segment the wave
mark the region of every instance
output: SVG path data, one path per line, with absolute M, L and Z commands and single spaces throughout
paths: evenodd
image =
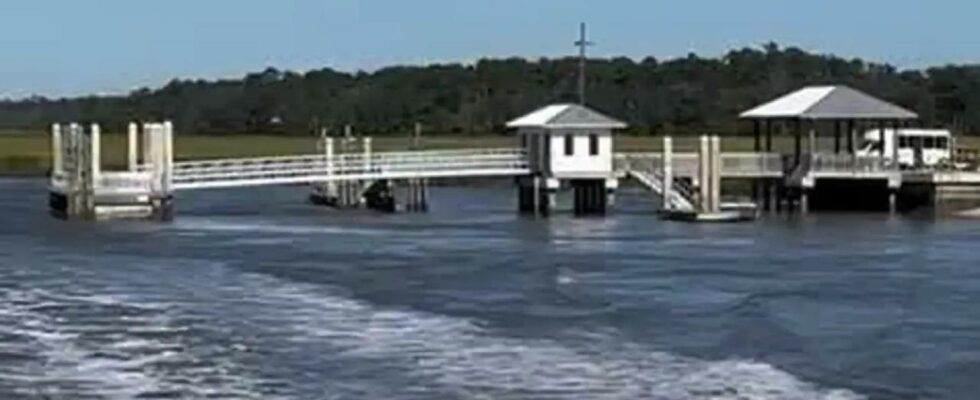
M 714 399 L 860 399 L 864 397 L 849 391 L 819 388 L 765 363 L 747 360 L 707 361 L 650 350 L 639 344 L 619 342 L 614 335 L 572 346 L 549 339 L 516 338 L 497 335 L 471 320 L 412 311 L 381 309 L 366 303 L 333 294 L 318 286 L 287 283 L 265 275 L 249 274 L 242 285 L 262 297 L 263 303 L 271 307 L 287 307 L 291 312 L 278 314 L 275 321 L 281 327 L 290 327 L 292 339 L 310 346 L 330 346 L 330 357 L 354 360 L 382 360 L 385 365 L 397 365 L 402 372 L 416 380 L 429 381 L 451 394 L 488 395 L 493 398 Z
M 82 398 L 173 397 L 273 398 L 279 396 L 350 398 L 639 399 L 724 399 L 847 400 L 864 398 L 848 390 L 821 388 L 768 364 L 750 360 L 704 360 L 672 354 L 622 339 L 614 330 L 575 333 L 572 338 L 513 337 L 489 328 L 478 320 L 379 306 L 355 299 L 338 288 L 291 282 L 263 274 L 234 272 L 223 275 L 220 288 L 188 275 L 187 280 L 163 281 L 201 297 L 179 300 L 192 307 L 203 307 L 190 316 L 166 303 L 145 303 L 131 296 L 70 294 L 38 289 L 13 289 L 0 294 L 0 353 L 13 355 L 0 362 L 0 395 L 13 384 L 11 397 Z M 61 315 L 58 310 L 95 308 L 103 311 L 109 305 L 110 314 Z M 253 335 L 243 342 L 227 336 Z M 222 330 L 235 323 L 238 328 Z M 253 363 L 262 354 L 259 366 Z
M 179 231 L 194 233 L 204 232 L 249 233 L 300 235 L 321 234 L 347 234 L 367 236 L 380 236 L 390 234 L 390 231 L 383 230 L 321 225 L 286 225 L 274 222 L 264 223 L 243 223 L 229 222 L 207 219 L 183 218 L 174 223 L 174 227 Z
M 215 365 L 219 360 L 207 359 L 186 350 L 187 327 L 176 326 L 166 314 L 166 305 L 136 303 L 124 298 L 102 294 L 94 295 L 67 294 L 39 289 L 6 291 L 0 298 L 0 336 L 5 338 L 0 347 L 0 396 L 16 398 L 98 398 L 121 399 L 165 395 L 181 398 L 198 398 L 214 394 L 235 398 L 268 398 L 257 394 L 254 383 L 244 378 L 245 374 Z M 122 316 L 113 312 L 96 315 L 66 315 L 64 311 L 94 309 L 106 306 L 125 309 Z M 186 369 L 167 366 L 205 364 L 204 368 Z M 207 381 L 207 386 L 194 382 Z

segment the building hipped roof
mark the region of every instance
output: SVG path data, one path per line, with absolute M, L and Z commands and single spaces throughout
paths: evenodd
M 626 129 L 626 124 L 583 106 L 572 104 L 560 104 L 547 106 L 507 123 L 507 128 L 530 128 L 553 129 Z
M 819 120 L 905 120 L 918 118 L 917 114 L 896 105 L 881 100 L 859 91 L 846 86 L 815 86 L 802 89 L 740 114 L 742 119 L 796 119 Z

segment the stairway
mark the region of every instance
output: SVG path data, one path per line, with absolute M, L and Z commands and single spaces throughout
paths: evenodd
M 663 182 L 663 174 L 654 167 L 654 163 L 649 160 L 626 157 L 623 161 L 620 166 L 626 175 L 636 180 L 655 193 L 662 196 L 664 191 Z M 670 204 L 665 204 L 663 208 L 668 208 L 681 211 L 691 211 L 695 210 L 693 192 L 685 181 L 675 178 L 673 180 L 672 189 L 668 197 Z

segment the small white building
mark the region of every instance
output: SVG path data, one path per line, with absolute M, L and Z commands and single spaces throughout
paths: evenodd
M 627 128 L 626 124 L 583 106 L 571 104 L 560 104 L 547 106 L 510 122 L 506 127 L 517 130 L 522 146 L 527 152 L 533 177 L 541 180 L 541 189 L 546 190 L 548 195 L 545 206 L 555 208 L 554 194 L 565 185 L 576 189 L 575 212 L 585 214 L 605 212 L 608 197 L 618 186 L 613 163 L 613 130 Z M 602 192 L 602 200 L 597 199 L 598 192 Z
M 613 129 L 625 129 L 627 125 L 588 108 L 578 105 L 564 104 L 547 106 L 510 122 L 506 127 L 518 130 L 522 145 L 528 151 L 533 171 L 541 173 L 546 176 L 558 179 L 602 179 L 613 177 Z

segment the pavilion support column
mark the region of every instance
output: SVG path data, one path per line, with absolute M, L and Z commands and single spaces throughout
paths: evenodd
M 765 201 L 764 208 L 771 211 L 775 210 L 778 200 L 775 195 L 775 181 L 766 179 L 764 183 L 763 189 L 765 197 Z M 772 126 L 772 121 L 768 119 L 765 122 L 765 149 L 766 153 L 772 153 L 773 149 L 772 136 L 773 131 Z
M 891 155 L 894 165 L 894 169 L 899 170 L 901 167 L 899 163 L 899 146 L 900 140 L 899 136 L 900 122 L 896 120 L 892 122 L 892 132 L 893 136 L 892 143 Z
M 808 128 L 808 140 L 807 153 L 811 155 L 815 154 L 817 151 L 817 143 L 816 124 L 814 121 L 810 121 Z
M 834 130 L 835 134 L 834 145 L 834 155 L 840 154 L 841 150 L 841 121 L 834 121 Z
M 772 125 L 772 120 L 766 120 L 766 137 L 765 150 L 770 153 L 773 151 L 772 130 L 773 132 Z
M 853 155 L 855 154 L 855 142 L 854 137 L 855 133 L 856 125 L 854 120 L 849 120 L 847 124 L 847 138 L 846 136 L 848 154 Z
M 881 158 L 885 158 L 887 149 L 886 142 L 886 138 L 885 125 L 884 121 L 878 121 L 879 140 L 881 147 L 880 153 L 879 154 Z
M 753 200 L 757 205 L 764 201 L 765 196 L 763 183 L 759 179 L 755 179 L 752 184 L 753 188 Z M 754 123 L 754 150 L 757 154 L 761 152 L 762 148 L 762 128 L 760 120 L 756 120 Z
M 797 167 L 801 164 L 802 146 L 801 142 L 802 138 L 802 120 L 796 120 L 794 130 L 794 166 Z

